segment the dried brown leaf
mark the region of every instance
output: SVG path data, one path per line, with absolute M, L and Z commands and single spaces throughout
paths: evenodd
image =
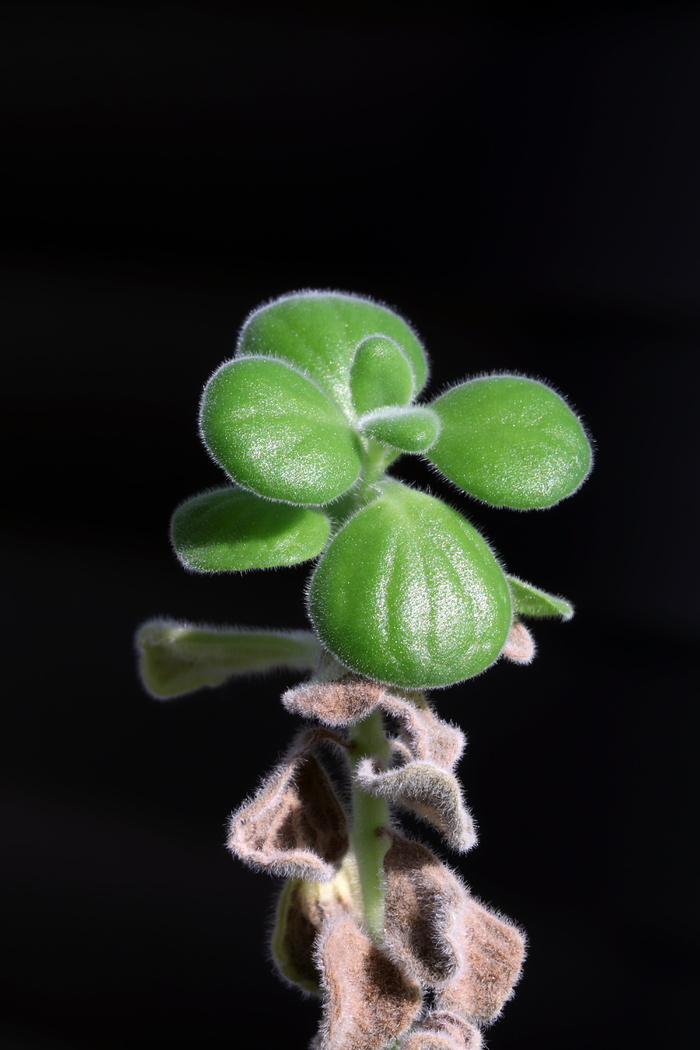
M 438 986 L 454 976 L 460 964 L 459 932 L 455 927 L 455 920 L 461 914 L 465 892 L 460 880 L 426 847 L 393 831 L 391 845 L 385 857 L 384 865 L 386 885 L 384 941 L 388 951 L 419 980 L 432 987 Z
M 519 621 L 514 621 L 501 654 L 512 662 L 525 665 L 531 663 L 536 653 L 536 644 L 532 635 L 527 627 Z
M 363 932 L 355 921 L 348 917 L 341 917 L 326 928 L 319 939 L 317 954 L 317 964 L 321 972 L 324 992 L 324 1014 L 320 1033 L 315 1044 L 320 1050 L 383 1050 L 407 1030 L 420 1010 L 421 992 L 419 984 L 413 980 Z
M 312 752 L 313 746 L 323 738 L 330 738 L 333 743 L 340 744 L 339 738 L 323 730 L 314 730 L 303 734 L 253 797 L 236 811 L 230 818 L 228 848 L 247 864 L 275 875 L 296 876 L 314 881 L 325 881 L 333 878 L 349 846 L 347 822 L 345 812 L 323 767 Z
M 401 1050 L 480 1050 L 482 1043 L 481 1033 L 477 1027 L 455 1014 L 447 1011 L 432 1011 L 416 1025 L 414 1029 L 402 1045 Z
M 474 821 L 464 803 L 460 784 L 452 773 L 430 762 L 419 761 L 409 762 L 405 765 L 387 770 L 378 769 L 376 763 L 367 757 L 358 764 L 356 775 L 357 783 L 370 794 L 387 799 L 390 803 L 404 807 L 437 829 L 453 849 L 464 853 L 476 844 L 477 838 Z
M 495 914 L 472 898 L 467 898 L 459 920 L 459 941 L 462 960 L 461 969 L 441 990 L 437 1003 L 439 1009 L 451 1011 L 478 1022 L 488 1022 L 494 1020 L 510 996 L 519 977 L 525 953 L 525 937 L 509 920 Z

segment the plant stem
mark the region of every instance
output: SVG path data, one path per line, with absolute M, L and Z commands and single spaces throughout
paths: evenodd
M 389 845 L 388 837 L 382 832 L 389 826 L 389 809 L 385 800 L 368 794 L 354 783 L 352 793 L 353 815 L 350 839 L 357 866 L 365 921 L 370 934 L 377 942 L 382 940 L 384 926 L 384 884 L 383 861 Z M 370 755 L 387 762 L 391 752 L 385 735 L 380 711 L 376 710 L 352 727 L 350 734 L 351 750 L 350 762 L 353 774 L 362 758 Z

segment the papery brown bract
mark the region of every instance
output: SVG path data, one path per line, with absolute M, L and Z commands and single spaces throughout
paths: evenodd
M 426 985 L 433 987 L 441 985 L 455 975 L 461 963 L 459 944 L 460 931 L 455 927 L 455 921 L 461 913 L 465 891 L 459 880 L 427 847 L 392 831 L 390 846 L 385 857 L 384 867 L 386 883 L 384 943 L 398 963 Z
M 324 1012 L 320 1031 L 314 1045 L 319 1050 L 383 1050 L 406 1032 L 419 1012 L 422 1000 L 420 985 L 370 939 L 353 919 L 345 916 L 330 924 L 319 938 L 317 950 L 317 965 L 322 974 L 324 997 Z
M 465 901 L 458 923 L 459 948 L 461 956 L 461 966 L 457 974 L 442 987 L 436 1004 L 439 1009 L 451 1011 L 473 1021 L 490 1022 L 496 1018 L 511 995 L 519 977 L 526 950 L 525 935 L 508 920 L 490 911 L 470 896 Z
M 401 1050 L 480 1050 L 482 1043 L 481 1033 L 477 1027 L 459 1016 L 448 1011 L 432 1011 L 419 1022 L 401 1045 Z
M 453 771 L 463 753 L 466 741 L 463 732 L 458 727 L 439 718 L 420 694 L 410 700 L 388 691 L 381 697 L 381 705 L 384 711 L 396 718 L 401 726 L 401 739 L 414 759 L 433 763 L 444 769 Z
M 386 688 L 380 684 L 356 675 L 348 675 L 339 679 L 329 680 L 313 680 L 291 689 L 282 695 L 282 704 L 291 713 L 297 714 L 305 718 L 314 718 L 329 726 L 337 727 L 351 725 L 366 717 L 378 705 Z
M 442 834 L 449 846 L 459 852 L 466 852 L 476 844 L 477 838 L 474 821 L 463 801 L 461 787 L 454 774 L 430 762 L 409 761 L 405 765 L 387 770 L 378 769 L 375 760 L 366 757 L 357 765 L 356 780 L 362 789 L 375 796 L 384 798 L 390 803 L 407 809 L 434 827 Z
M 228 847 L 240 859 L 254 868 L 265 870 L 274 875 L 295 876 L 315 881 L 326 881 L 334 877 L 349 845 L 346 814 L 323 767 L 313 753 L 313 747 L 322 740 L 328 740 L 337 746 L 345 746 L 339 737 L 325 730 L 315 729 L 301 734 L 280 764 L 276 767 L 251 800 L 243 804 L 230 818 Z
M 532 634 L 524 624 L 516 620 L 513 623 L 501 655 L 514 663 L 526 665 L 532 662 L 536 653 L 536 645 Z

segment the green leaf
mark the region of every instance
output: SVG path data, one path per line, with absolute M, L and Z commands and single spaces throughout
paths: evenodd
M 440 431 L 440 419 L 430 408 L 419 406 L 394 407 L 380 408 L 362 417 L 358 423 L 360 430 L 373 439 L 407 453 L 419 453 L 427 451 L 436 441 Z
M 338 407 L 309 379 L 282 361 L 263 357 L 250 357 L 227 362 L 216 371 L 205 388 L 201 405 L 201 430 L 203 438 L 213 457 L 234 481 L 262 496 L 303 505 L 317 505 L 330 502 L 353 485 L 359 476 L 361 464 L 359 439 Z
M 318 641 L 312 633 L 303 631 L 287 632 L 202 628 L 165 619 L 156 619 L 142 624 L 136 635 L 140 675 L 145 688 L 154 698 L 165 699 L 185 694 L 207 687 L 216 687 L 233 677 L 265 672 L 278 668 L 304 670 L 316 667 L 319 654 Z
M 343 664 L 370 678 L 408 688 L 427 688 L 448 685 L 479 673 L 496 660 L 508 635 L 512 618 L 510 593 L 503 572 L 486 542 L 464 518 L 439 500 L 392 481 L 380 484 L 380 497 L 357 513 L 335 536 L 312 577 L 309 594 L 309 613 L 322 642 Z
M 199 494 L 182 503 L 175 511 L 171 520 L 171 541 L 177 556 L 185 568 L 199 572 L 240 571 L 294 565 L 315 557 L 322 551 L 328 539 L 330 524 L 325 514 L 317 509 L 267 501 L 239 488 L 228 486 Z
M 384 336 L 370 336 L 362 341 L 357 348 L 351 370 L 350 381 L 354 406 L 358 414 L 363 414 L 383 406 L 392 405 L 402 405 L 407 403 L 413 398 L 415 382 L 413 371 L 409 362 L 396 342 Z
M 432 406 L 442 421 L 442 431 L 428 458 L 449 479 L 470 494 L 492 505 L 523 509 L 548 507 L 574 492 L 588 475 L 591 465 L 591 450 L 581 423 L 561 397 L 543 383 L 517 376 L 501 375 L 466 381 L 437 398 Z
M 511 591 L 514 608 L 519 615 L 531 617 L 548 617 L 559 616 L 562 620 L 567 621 L 573 617 L 574 611 L 572 604 L 565 599 L 536 588 L 532 585 L 512 576 L 507 576 Z
M 291 362 L 308 374 L 345 412 L 352 413 L 353 403 L 350 388 L 350 374 L 358 344 L 368 336 L 383 335 L 396 342 L 407 358 L 415 377 L 416 393 L 421 389 L 427 379 L 427 363 L 423 349 L 415 334 L 402 318 L 387 308 L 367 298 L 328 291 L 309 291 L 282 297 L 253 312 L 246 321 L 240 335 L 237 351 L 239 357 L 250 355 L 270 355 Z

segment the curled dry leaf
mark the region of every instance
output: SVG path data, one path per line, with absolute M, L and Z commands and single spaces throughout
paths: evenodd
M 384 867 L 386 881 L 385 944 L 396 960 L 422 982 L 433 987 L 441 985 L 455 974 L 460 964 L 459 931 L 454 927 L 455 917 L 461 914 L 465 890 L 454 874 L 426 847 L 393 832 L 392 842 L 385 857 Z
M 379 769 L 374 759 L 366 758 L 359 762 L 356 773 L 356 781 L 365 791 L 409 810 L 434 827 L 442 834 L 448 844 L 457 851 L 466 852 L 476 844 L 477 838 L 474 821 L 463 800 L 461 786 L 452 773 L 430 762 L 412 761 L 403 766 L 386 770 Z
M 436 715 L 420 693 L 398 695 L 376 682 L 356 675 L 348 675 L 338 679 L 308 682 L 287 691 L 282 698 L 282 703 L 288 711 L 306 718 L 313 718 L 331 727 L 348 726 L 364 718 L 378 707 L 398 721 L 401 727 L 401 740 L 409 749 L 413 758 L 430 761 L 446 769 L 453 770 L 462 754 L 465 744 L 464 734 L 458 727 L 442 720 Z
M 401 737 L 414 759 L 430 762 L 444 769 L 453 771 L 462 754 L 465 746 L 465 738 L 463 733 L 458 727 L 439 718 L 424 699 L 414 701 L 386 692 L 382 698 L 381 705 L 385 711 L 397 719 L 401 726 Z
M 443 1010 L 431 1012 L 421 1021 L 416 1026 L 402 1045 L 401 1050 L 480 1050 L 482 1043 L 481 1033 L 478 1028 L 460 1016 Z
M 519 977 L 525 953 L 525 940 L 523 935 L 512 923 L 493 913 L 472 898 L 466 898 L 459 920 L 459 941 L 462 964 L 457 974 L 441 988 L 437 1003 L 438 1009 L 450 1011 L 477 1022 L 489 1022 L 495 1019 L 510 996 Z
M 319 1035 L 314 1045 L 320 1050 L 382 1050 L 396 1040 L 408 1029 L 422 1006 L 420 985 L 411 978 L 363 932 L 351 917 L 341 917 L 326 928 L 319 939 L 317 951 L 317 965 L 321 972 L 324 992 L 324 1014 Z
M 349 846 L 346 814 L 325 771 L 312 752 L 314 745 L 324 738 L 342 747 L 342 741 L 333 734 L 317 729 L 303 734 L 250 801 L 243 804 L 230 818 L 228 847 L 237 856 L 252 867 L 265 870 L 274 875 L 295 876 L 315 881 L 325 881 L 333 878 Z
M 512 662 L 526 665 L 532 662 L 536 653 L 536 646 L 533 636 L 525 625 L 518 621 L 514 621 L 501 654 Z
M 282 703 L 288 711 L 306 718 L 314 718 L 329 726 L 346 726 L 355 723 L 368 715 L 378 705 L 385 690 L 380 684 L 356 675 L 348 675 L 339 679 L 324 681 L 311 681 L 289 690 L 282 696 Z

